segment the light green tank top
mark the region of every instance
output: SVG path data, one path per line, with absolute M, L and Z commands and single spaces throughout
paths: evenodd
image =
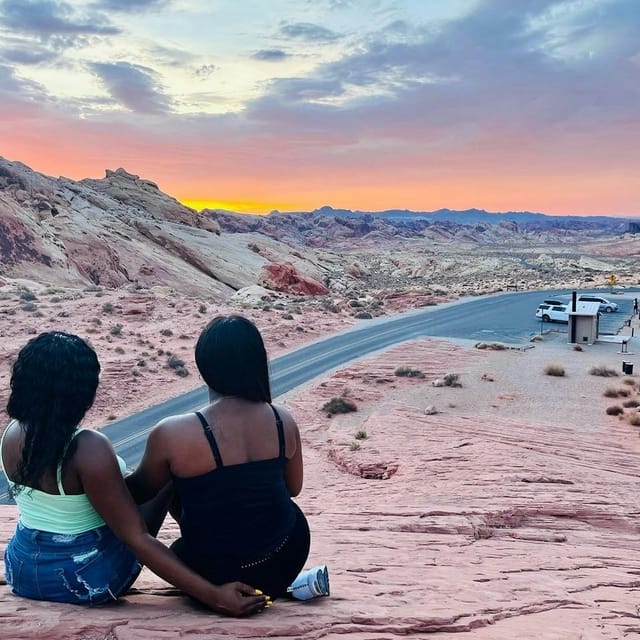
M 62 461 L 57 468 L 57 484 L 60 495 L 49 494 L 40 490 L 24 487 L 15 495 L 15 501 L 18 508 L 22 524 L 31 529 L 62 534 L 79 534 L 103 526 L 105 522 L 91 504 L 86 494 L 80 494 L 66 495 L 62 483 Z M 10 489 L 14 490 L 21 487 L 11 481 L 6 474 L 2 454 L 4 438 L 9 424 L 0 441 L 0 460 Z M 126 463 L 121 457 L 117 456 L 121 471 L 124 475 L 126 468 Z M 77 429 L 73 437 L 77 435 L 82 429 Z

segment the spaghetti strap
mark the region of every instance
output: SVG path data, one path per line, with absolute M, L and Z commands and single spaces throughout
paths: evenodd
M 70 445 L 73 440 L 82 429 L 76 429 L 71 438 L 66 445 L 63 451 L 60 461 L 57 466 L 56 473 L 56 478 L 58 491 L 61 496 L 65 496 L 66 494 L 63 487 L 62 478 L 62 467 L 68 450 Z
M 283 424 L 282 420 L 278 412 L 273 405 L 270 405 L 275 417 L 278 432 L 279 450 L 279 458 L 285 458 L 285 440 Z
M 222 460 L 217 443 L 213 434 L 210 426 L 200 411 L 196 411 L 195 414 L 198 418 L 203 428 L 206 437 L 209 443 L 217 468 L 222 468 L 223 464 Z

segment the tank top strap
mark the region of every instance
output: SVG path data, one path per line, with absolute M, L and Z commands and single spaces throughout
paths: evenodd
M 62 469 L 65 458 L 69 448 L 73 440 L 78 434 L 82 429 L 76 429 L 71 438 L 66 444 L 56 470 L 56 478 L 58 491 L 61 496 L 65 496 L 66 494 L 63 487 L 62 480 Z
M 197 411 L 196 410 L 195 414 L 198 418 L 203 428 L 204 432 L 209 444 L 216 463 L 217 468 L 222 468 L 223 464 L 222 460 L 217 443 L 213 434 L 210 426 L 207 421 L 204 417 L 201 412 Z
M 278 412 L 274 406 L 270 405 L 271 408 L 275 417 L 278 434 L 279 448 L 279 458 L 285 458 L 285 440 L 283 422 Z

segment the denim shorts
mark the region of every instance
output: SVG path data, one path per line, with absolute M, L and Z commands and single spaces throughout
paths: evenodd
M 9 542 L 4 555 L 6 581 L 15 594 L 31 599 L 78 604 L 101 604 L 115 600 L 129 588 L 142 568 L 136 558 L 106 525 L 80 534 L 63 534 L 46 532 L 28 528 L 19 522 L 15 534 Z

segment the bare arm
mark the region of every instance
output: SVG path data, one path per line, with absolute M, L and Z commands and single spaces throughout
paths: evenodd
M 162 423 L 151 431 L 147 441 L 143 456 L 136 470 L 125 478 L 126 485 L 136 504 L 142 504 L 155 497 L 171 479 L 170 465 L 166 453 Z
M 76 454 L 76 464 L 84 490 L 93 506 L 112 530 L 131 550 L 139 560 L 159 576 L 216 611 L 229 615 L 240 616 L 250 615 L 265 607 L 265 596 L 255 595 L 254 589 L 239 582 L 218 586 L 210 583 L 183 564 L 172 551 L 149 534 L 123 479 L 112 446 L 106 438 L 97 432 L 87 432 L 78 436 L 78 448 Z
M 288 457 L 284 472 L 285 478 L 285 482 L 291 496 L 295 497 L 301 492 L 303 484 L 303 467 L 302 448 L 299 429 L 294 419 L 288 411 L 278 406 L 279 411 L 285 426 L 285 432 L 289 432 L 293 431 L 294 435 L 295 449 L 292 454 Z

